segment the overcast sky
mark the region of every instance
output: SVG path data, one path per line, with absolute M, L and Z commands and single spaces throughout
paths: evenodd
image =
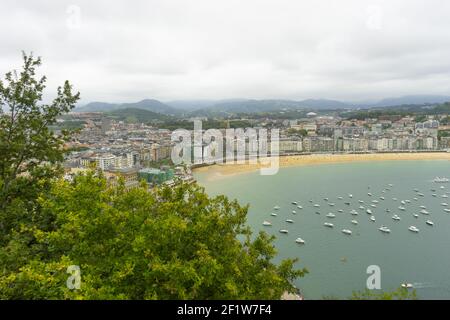
M 269 98 L 301 99 L 306 98 L 327 98 L 353 100 L 363 100 L 411 94 L 450 94 L 450 0 L 390 0 L 386 1 L 346 0 L 208 0 L 84 1 L 0 0 L 0 74 L 21 66 L 20 50 L 31 51 L 43 58 L 42 70 L 49 78 L 49 88 L 54 88 L 68 78 L 81 93 L 84 103 L 92 101 L 121 102 L 152 98 L 164 101 L 180 99 Z

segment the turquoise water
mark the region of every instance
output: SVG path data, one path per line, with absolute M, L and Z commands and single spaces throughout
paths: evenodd
M 368 265 L 378 265 L 381 269 L 381 286 L 383 290 L 394 290 L 404 282 L 413 283 L 420 299 L 450 299 L 450 213 L 446 213 L 441 203 L 450 203 L 450 198 L 443 198 L 446 192 L 450 192 L 450 184 L 438 184 L 431 181 L 437 176 L 450 176 L 450 161 L 386 161 L 331 164 L 282 168 L 275 176 L 262 176 L 255 172 L 214 179 L 210 179 L 207 173 L 197 173 L 196 178 L 210 195 L 223 194 L 239 200 L 243 204 L 250 204 L 248 223 L 255 232 L 263 230 L 278 237 L 275 242 L 279 255 L 277 259 L 299 257 L 298 267 L 306 267 L 310 273 L 296 282 L 306 299 L 320 299 L 326 296 L 348 298 L 354 290 L 364 290 L 368 276 L 366 272 Z M 370 215 L 359 209 L 360 205 L 372 209 L 377 222 L 369 221 Z M 389 234 L 381 233 L 378 229 L 382 224 L 388 226 L 393 231 Z M 399 210 L 400 200 L 411 200 L 405 205 L 406 211 Z M 421 231 L 415 234 L 407 229 L 413 224 Z M 307 244 L 301 245 L 294 243 L 297 237 L 304 239 Z M 265 219 L 273 223 L 272 227 L 265 227 L 261 224 Z M 430 215 L 422 215 L 420 206 L 425 206 Z M 324 227 L 323 222 L 334 223 L 334 229 Z M 349 236 L 342 233 L 341 229 L 350 229 L 353 233 Z M 371 200 L 378 200 L 377 208 L 370 208 Z M 337 217 L 331 220 L 325 216 L 332 211 Z M 348 212 L 353 208 L 360 214 L 355 217 Z M 401 217 L 401 221 L 395 221 L 391 218 L 395 213 Z M 304 209 L 298 209 L 291 201 L 297 201 Z M 279 233 L 279 229 L 289 229 L 288 235 Z M 425 220 L 432 220 L 435 226 L 427 226 Z M 327 205 L 326 198 L 335 203 L 334 207 Z M 294 220 L 293 224 L 285 223 L 286 218 Z M 351 223 L 352 219 L 359 221 L 358 226 Z M 394 185 L 383 193 L 388 184 Z M 319 204 L 321 208 L 314 208 L 312 204 Z M 278 211 L 272 209 L 277 205 L 281 207 Z M 420 197 L 414 189 L 425 195 Z M 386 208 L 392 209 L 390 213 L 385 212 Z M 275 211 L 278 217 L 270 216 Z M 363 199 L 364 205 L 357 202 Z M 368 197 L 369 191 L 374 196 Z M 414 213 L 420 215 L 416 219 Z M 339 208 L 345 212 L 339 213 Z

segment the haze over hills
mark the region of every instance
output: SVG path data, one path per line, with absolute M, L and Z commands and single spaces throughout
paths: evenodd
M 140 109 L 159 114 L 171 116 L 199 116 L 222 115 L 241 113 L 249 113 L 275 111 L 286 109 L 335 109 L 358 108 L 371 108 L 395 106 L 408 105 L 421 105 L 442 103 L 450 101 L 450 96 L 428 95 L 412 95 L 394 98 L 388 98 L 378 101 L 370 103 L 364 102 L 362 103 L 323 99 L 310 99 L 297 101 L 293 100 L 273 99 L 264 99 L 260 100 L 252 99 L 201 100 L 181 100 L 164 103 L 154 99 L 146 99 L 138 102 L 130 103 L 118 103 L 92 102 L 84 106 L 75 108 L 74 112 L 107 112 L 126 109 Z

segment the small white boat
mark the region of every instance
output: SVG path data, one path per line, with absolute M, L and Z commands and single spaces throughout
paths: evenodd
M 448 206 L 448 204 L 446 203 L 441 203 L 442 206 Z
M 372 203 L 379 203 L 379 201 L 377 200 L 372 200 Z
M 428 220 L 426 222 L 427 225 L 434 226 L 434 223 L 432 221 Z
M 445 187 L 443 186 L 441 186 L 440 189 L 445 189 Z
M 372 214 L 372 213 L 371 209 L 367 209 L 366 212 L 368 214 Z
M 288 223 L 294 223 L 294 221 L 290 219 L 289 219 L 284 220 Z
M 418 201 L 418 198 L 413 198 L 414 201 Z
M 272 226 L 272 223 L 268 221 L 264 221 L 263 224 L 263 226 Z
M 336 217 L 335 214 L 331 213 L 329 213 L 325 216 L 328 218 L 335 218 Z
M 392 211 L 388 208 L 386 208 L 385 211 L 389 213 L 390 212 Z
M 353 209 L 354 210 L 352 210 L 349 212 L 353 215 L 358 215 L 358 212 L 357 211 Z
M 422 193 L 418 193 L 418 196 L 423 197 L 424 197 L 424 194 Z
M 315 205 L 313 206 L 317 208 L 321 206 L 318 204 L 314 204 Z
M 371 207 L 375 208 L 378 207 L 374 204 L 372 204 Z
M 374 216 L 371 216 L 370 219 L 372 222 L 375 222 L 376 220 Z
M 392 218 L 393 220 L 400 221 L 401 219 L 398 215 L 394 215 Z
M 368 193 L 368 196 L 372 196 L 372 193 Z
M 305 244 L 305 241 L 301 238 L 297 238 L 295 241 L 296 243 L 301 244 Z
M 405 289 L 409 289 L 413 288 L 413 285 L 409 283 L 403 283 L 402 282 L 401 287 Z
M 444 209 L 444 211 L 450 213 L 450 209 Z
M 363 206 L 359 206 L 360 211 L 361 210 L 364 210 L 366 208 Z
M 403 199 L 401 202 L 402 205 L 405 205 L 406 203 Z
M 275 206 L 274 209 L 275 210 L 279 210 L 281 208 L 279 206 Z
M 294 210 L 291 212 L 294 214 L 298 213 Z
M 343 210 L 341 209 L 338 210 L 339 213 L 343 213 Z
M 420 216 L 417 214 L 413 214 L 414 217 L 417 218 Z
M 426 210 L 422 210 L 419 212 L 425 215 L 429 215 L 429 212 Z
M 347 229 L 343 229 L 342 231 L 344 234 L 351 235 L 352 233 L 352 231 Z
M 418 189 L 414 189 L 415 192 L 419 192 L 419 190 Z
M 357 201 L 362 204 L 365 202 L 362 200 Z
M 406 210 L 406 208 L 402 206 L 399 206 L 398 209 L 404 211 Z
M 414 226 L 411 226 L 407 229 L 413 232 L 418 233 L 419 231 L 419 229 L 418 228 Z
M 385 200 L 385 197 L 381 196 L 380 198 L 381 200 Z
M 378 229 L 381 231 L 385 233 L 390 233 L 391 231 L 388 227 L 384 226 L 382 226 Z
M 297 205 L 298 203 L 295 201 L 292 202 L 293 205 Z
M 448 198 L 448 195 L 445 194 L 440 197 L 444 198 Z
M 351 194 L 347 195 L 350 197 L 348 198 L 353 198 L 353 195 Z
M 271 213 L 271 216 L 277 216 L 277 214 L 275 213 Z
M 358 223 L 358 221 L 356 220 L 352 220 L 351 223 L 355 225 L 359 224 Z
M 319 215 L 320 215 L 320 212 L 316 211 L 315 213 Z
M 392 198 L 393 201 L 397 201 L 399 199 L 395 198 Z
M 432 194 L 433 197 L 437 197 L 437 194 Z
M 420 206 L 421 209 L 426 209 L 426 206 L 422 206 L 424 205 Z
M 448 183 L 450 180 L 448 178 L 442 177 L 435 177 L 433 181 L 433 182 L 438 183 Z
M 324 226 L 332 228 L 335 226 L 331 223 L 326 222 L 325 221 Z
M 408 200 L 405 200 L 406 203 L 410 203 L 412 201 Z
M 329 206 L 335 206 L 335 203 L 329 203 Z
M 285 229 L 283 229 L 279 230 L 280 233 L 287 234 L 289 231 Z
M 328 201 L 330 199 L 328 198 L 324 198 L 324 201 Z
M 302 209 L 304 208 L 300 205 L 298 205 L 297 207 L 298 209 Z
M 337 197 L 337 199 L 342 200 L 343 198 L 344 197 L 341 196 Z
M 389 187 L 393 187 L 393 184 L 388 184 Z

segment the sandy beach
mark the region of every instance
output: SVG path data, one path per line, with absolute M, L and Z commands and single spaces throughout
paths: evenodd
M 384 153 L 362 154 L 314 154 L 306 155 L 284 156 L 279 157 L 279 168 L 306 165 L 316 165 L 330 163 L 340 163 L 353 162 L 370 161 L 423 160 L 450 160 L 450 153 L 444 152 L 427 152 L 423 153 Z M 226 164 L 217 164 L 194 169 L 194 172 L 208 172 L 208 179 L 215 179 L 232 175 L 252 172 L 268 166 L 267 162 L 264 164 L 265 158 L 261 162 L 250 164 L 249 163 L 241 164 L 232 163 Z

